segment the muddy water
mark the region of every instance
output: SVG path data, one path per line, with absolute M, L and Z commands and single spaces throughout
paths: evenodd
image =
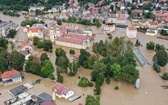
M 137 37 L 143 46 L 139 48 L 141 49 L 140 50 L 144 56 L 148 61 L 150 65 L 146 65 L 143 67 L 137 67 L 137 68 L 140 72 L 140 74 L 141 86 L 139 90 L 135 89 L 134 86 L 123 81 L 119 82 L 114 82 L 116 81 L 111 80 L 111 82 L 108 86 L 105 82 L 102 87 L 102 93 L 100 96 L 100 101 L 101 105 L 168 105 L 168 89 L 164 89 L 160 86 L 163 85 L 168 84 L 168 82 L 160 79 L 159 74 L 155 73 L 152 67 L 151 68 L 152 62 L 152 56 L 156 53 L 153 51 L 147 51 L 146 48 L 146 43 L 150 41 L 153 41 L 162 44 L 164 44 L 167 49 L 168 47 L 168 41 L 160 39 L 158 39 L 155 37 L 146 36 L 146 35 L 142 33 L 138 33 Z M 63 74 L 64 78 L 64 85 L 75 91 L 75 95 L 84 95 L 83 97 L 71 103 L 64 99 L 60 99 L 56 98 L 57 105 L 76 105 L 80 102 L 84 104 L 86 95 L 89 94 L 93 95 L 93 89 L 94 87 L 85 88 L 81 88 L 77 86 L 78 82 L 79 81 L 78 76 L 84 76 L 90 79 L 90 76 L 91 70 L 80 68 L 80 69 L 76 76 L 72 77 L 69 77 L 65 74 Z M 33 94 L 37 95 L 44 91 L 51 94 L 51 88 L 54 83 L 49 80 L 45 80 L 39 84 L 37 84 L 34 88 L 30 90 L 30 93 Z M 94 41 L 97 42 L 100 40 L 105 40 L 107 37 L 107 35 L 100 34 L 101 32 L 101 28 L 97 29 L 96 27 L 91 26 L 88 28 L 92 28 L 92 29 L 94 33 L 98 33 L 96 36 Z M 125 36 L 126 30 L 124 29 L 117 28 L 115 32 L 112 33 L 113 37 L 121 36 Z M 24 83 L 33 81 L 39 77 L 32 74 L 30 74 L 26 73 L 26 77 L 24 81 Z M 1 19 L 11 20 L 18 23 L 22 21 L 21 19 L 15 18 L 9 16 L 5 16 L 0 13 Z M 5 87 L 0 86 L 0 92 L 4 94 L 8 93 L 7 91 L 12 88 L 20 84 L 16 84 L 11 86 Z M 54 44 L 53 53 L 48 53 L 49 56 L 53 64 L 55 63 L 55 49 L 61 46 L 55 46 Z M 62 47 L 67 53 L 67 55 L 70 59 L 71 62 L 73 58 L 73 56 L 69 54 L 69 50 L 72 48 Z M 2 102 L 12 97 L 8 95 L 6 96 L 0 96 L 0 105 L 2 104 Z M 166 66 L 161 68 L 162 72 L 160 73 L 162 73 L 167 70 L 168 72 L 168 65 Z M 119 90 L 114 90 L 114 86 L 119 86 Z M 36 52 L 40 52 L 43 51 L 36 48 L 35 48 Z M 79 53 L 79 49 L 75 49 L 75 53 Z M 21 37 L 19 35 L 23 36 L 22 32 L 18 35 L 18 39 L 19 38 Z M 130 39 L 135 43 L 136 39 Z M 47 20 L 47 23 L 51 22 L 51 20 Z M 55 71 L 54 74 L 56 74 Z

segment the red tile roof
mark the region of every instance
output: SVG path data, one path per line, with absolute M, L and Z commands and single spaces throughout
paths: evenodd
M 55 92 L 59 95 L 63 95 L 62 94 L 66 95 L 70 90 L 70 89 L 62 84 L 57 82 L 57 83 L 54 84 L 54 88 L 58 91 Z
M 83 44 L 83 40 L 82 39 L 70 38 L 60 37 L 56 37 L 57 42 L 58 41 L 70 43 L 83 45 L 81 44 Z
M 135 27 L 132 25 L 128 26 L 128 29 L 131 30 L 137 30 L 136 27 Z
M 11 78 L 13 74 L 14 75 L 19 74 L 21 73 L 16 70 L 11 70 L 9 71 L 4 72 L 1 76 L 3 80 L 4 79 Z
M 153 22 L 149 22 L 150 25 L 153 26 L 158 25 L 158 22 L 154 21 Z
M 34 27 L 30 27 L 28 31 L 35 32 L 37 32 L 41 29 Z
M 21 43 L 21 48 L 25 47 L 26 46 L 31 46 L 31 44 L 25 41 Z
M 139 9 L 134 9 L 133 12 L 136 13 L 142 13 L 143 11 Z
M 63 36 L 66 37 L 70 38 L 69 37 L 71 38 L 75 38 L 85 40 L 89 39 L 88 38 L 88 36 L 80 34 L 68 33 L 64 33 Z

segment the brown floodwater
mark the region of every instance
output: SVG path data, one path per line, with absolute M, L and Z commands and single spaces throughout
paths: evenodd
M 168 71 L 168 65 L 164 66 L 166 67 L 161 67 L 161 73 L 157 73 L 153 70 L 152 65 L 152 58 L 155 53 L 154 51 L 150 51 L 146 50 L 146 43 L 150 41 L 154 41 L 156 43 L 163 44 L 167 49 L 168 47 L 168 42 L 167 40 L 159 39 L 155 37 L 146 36 L 144 33 L 140 33 L 138 32 L 137 38 L 141 43 L 143 45 L 139 49 L 142 53 L 145 58 L 146 58 L 150 65 L 146 65 L 142 67 L 137 66 L 137 68 L 140 72 L 140 78 L 141 84 L 140 89 L 135 89 L 133 85 L 123 81 L 118 82 L 114 81 L 111 78 L 111 82 L 109 85 L 104 82 L 103 86 L 101 87 L 102 91 L 101 95 L 100 96 L 100 101 L 101 105 L 168 105 L 168 90 L 161 87 L 161 85 L 168 85 L 168 81 L 167 81 L 160 79 L 159 74 L 161 74 L 166 71 Z M 77 85 L 79 81 L 78 76 L 84 76 L 90 79 L 90 74 L 92 70 L 81 68 L 80 68 L 78 74 L 73 77 L 69 77 L 65 74 L 63 74 L 64 78 L 64 85 L 75 91 L 75 95 L 83 95 L 81 98 L 73 102 L 72 103 L 67 100 L 56 97 L 56 101 L 57 105 L 78 105 L 78 103 L 86 104 L 85 103 L 85 97 L 89 94 L 94 95 L 93 91 L 94 87 L 90 87 L 82 88 L 77 86 Z M 51 96 L 51 89 L 54 83 L 54 82 L 51 81 L 47 79 L 43 81 L 39 84 L 35 85 L 35 87 L 29 91 L 32 95 L 33 94 L 37 95 L 43 92 L 48 92 Z M 2 93 L 2 96 L 0 96 L 0 105 L 2 105 L 3 101 L 4 101 L 11 98 L 11 96 L 8 93 L 8 89 L 10 89 L 21 84 L 23 84 L 21 83 L 5 87 L 1 86 L 0 87 L 0 93 Z M 71 48 L 53 45 L 53 53 L 47 53 L 49 56 L 53 64 L 55 63 L 55 49 L 58 47 L 62 47 L 67 53 L 68 58 L 69 58 L 71 62 L 73 60 L 73 56 L 68 53 Z M 88 28 L 92 28 L 93 32 L 97 33 L 94 42 L 98 42 L 99 40 L 103 40 L 107 39 L 107 35 L 103 34 L 101 34 L 101 28 L 97 28 L 93 26 L 89 26 Z M 19 23 L 24 19 L 22 15 L 21 18 L 17 18 L 3 15 L 4 14 L 0 13 L 0 16 L 2 20 L 11 20 L 15 22 Z M 126 30 L 121 28 L 116 28 L 116 31 L 112 33 L 113 37 L 116 37 L 125 36 L 126 32 Z M 26 77 L 23 82 L 24 83 L 30 82 L 28 83 L 30 83 L 39 78 L 41 78 L 32 74 L 26 73 Z M 26 38 L 26 34 L 25 36 L 21 30 L 16 37 L 16 38 L 20 38 L 22 39 Z M 35 53 L 40 52 L 42 52 L 42 49 L 38 50 L 35 46 Z M 119 90 L 114 90 L 114 86 L 119 86 Z M 79 49 L 75 49 L 75 53 L 79 53 Z M 131 41 L 135 43 L 136 39 L 131 39 Z M 51 22 L 51 20 L 46 20 L 47 23 Z M 86 27 L 82 25 L 81 25 L 79 26 Z M 4 94 L 8 94 L 9 95 L 4 96 L 6 95 Z M 53 73 L 56 75 L 56 72 Z

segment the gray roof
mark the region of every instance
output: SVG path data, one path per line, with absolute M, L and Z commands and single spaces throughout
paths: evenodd
M 50 102 L 52 99 L 52 97 L 48 94 L 44 92 L 39 95 L 37 96 L 40 98 L 44 100 L 45 101 L 49 100 Z
M 63 6 L 61 5 L 55 5 L 54 8 L 61 8 Z
M 16 78 L 20 78 L 22 76 L 19 74 L 14 74 L 16 75 L 12 75 L 12 79 Z
M 19 86 L 14 88 L 8 91 L 14 96 L 16 96 L 28 90 L 28 88 L 22 85 Z

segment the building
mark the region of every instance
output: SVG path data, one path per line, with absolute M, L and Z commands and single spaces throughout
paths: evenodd
M 115 24 L 111 23 L 106 23 L 108 24 L 103 25 L 103 29 L 101 30 L 105 33 L 108 33 L 116 31 L 115 30 Z
M 71 90 L 67 87 L 62 84 L 57 82 L 58 83 L 55 83 L 53 87 L 55 91 L 55 95 L 60 98 L 64 98 L 67 99 L 74 95 L 74 91 Z
M 87 49 L 85 48 L 90 47 L 90 37 L 86 35 L 71 33 L 62 33 L 64 34 L 55 38 L 55 44 L 58 45 L 69 47 L 71 47 L 79 49 Z
M 84 34 L 89 35 L 87 36 L 92 36 L 93 32 L 92 29 L 86 28 L 84 29 L 83 30 Z
M 153 22 L 149 22 L 148 25 L 149 28 L 157 28 L 158 26 L 158 22 L 156 21 L 151 21 Z
M 148 30 L 147 28 L 146 35 L 152 36 L 156 36 L 158 34 L 158 30 L 153 28 L 149 28 Z
M 32 44 L 26 41 L 25 41 L 21 43 L 21 51 L 26 51 L 33 52 L 33 49 Z
M 4 72 L 1 76 L 3 85 L 4 86 L 5 86 L 18 83 L 21 82 L 22 82 L 22 78 L 21 73 L 16 70 L 12 70 Z
M 135 27 L 132 25 L 131 25 L 127 27 L 126 30 L 126 36 L 129 38 L 136 38 L 137 34 L 137 30 L 136 27 Z
M 63 5 L 55 5 L 52 9 L 51 11 L 55 13 L 57 12 L 61 12 L 63 9 Z
M 37 10 L 43 11 L 45 7 L 44 6 L 34 5 L 30 5 L 29 8 L 29 12 L 33 11 L 33 12 Z

